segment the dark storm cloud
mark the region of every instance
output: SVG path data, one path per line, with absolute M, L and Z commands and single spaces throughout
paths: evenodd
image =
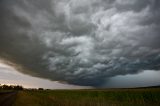
M 135 74 L 144 70 L 152 69 L 153 70 L 160 70 L 160 42 L 159 44 L 160 36 L 160 4 L 159 0 L 101 0 L 48 0 L 13 0 L 15 1 L 7 0 L 0 0 L 0 56 L 8 60 L 20 65 L 29 71 L 21 70 L 23 72 L 35 76 L 47 78 L 53 80 L 66 81 L 69 83 L 83 85 L 92 85 L 97 86 L 103 84 L 106 78 L 118 75 Z

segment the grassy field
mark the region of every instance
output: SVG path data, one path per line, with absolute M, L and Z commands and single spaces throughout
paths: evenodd
M 147 89 L 118 89 L 98 90 L 58 90 L 38 91 L 22 91 L 18 92 L 15 102 L 13 105 L 14 106 L 160 106 L 160 89 L 158 88 L 149 88 Z

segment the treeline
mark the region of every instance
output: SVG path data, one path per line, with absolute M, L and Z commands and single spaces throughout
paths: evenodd
M 45 90 L 49 90 L 51 89 L 38 88 L 24 88 L 23 86 L 19 85 L 4 85 L 6 84 L 2 85 L 0 83 L 0 90 L 30 90 L 35 91 L 40 90 L 40 91 Z
M 0 83 L 0 90 L 23 90 L 24 89 L 23 86 L 17 85 L 1 85 Z

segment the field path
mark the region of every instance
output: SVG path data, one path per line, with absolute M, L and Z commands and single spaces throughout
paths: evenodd
M 17 93 L 18 92 L 4 92 L 0 93 L 0 106 L 12 106 L 13 102 L 14 103 Z

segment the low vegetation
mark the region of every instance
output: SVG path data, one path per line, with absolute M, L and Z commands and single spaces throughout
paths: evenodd
M 29 90 L 19 91 L 19 93 L 17 95 L 15 102 L 13 106 L 160 106 L 160 89 L 158 88 L 146 88 L 142 89 L 117 89 L 97 90 Z
M 160 87 L 141 88 L 133 89 L 101 89 L 81 90 L 52 90 L 40 88 L 36 89 L 26 89 L 21 86 L 17 85 L 0 85 L 0 106 L 11 106 L 5 104 L 13 104 L 13 106 L 160 106 Z

